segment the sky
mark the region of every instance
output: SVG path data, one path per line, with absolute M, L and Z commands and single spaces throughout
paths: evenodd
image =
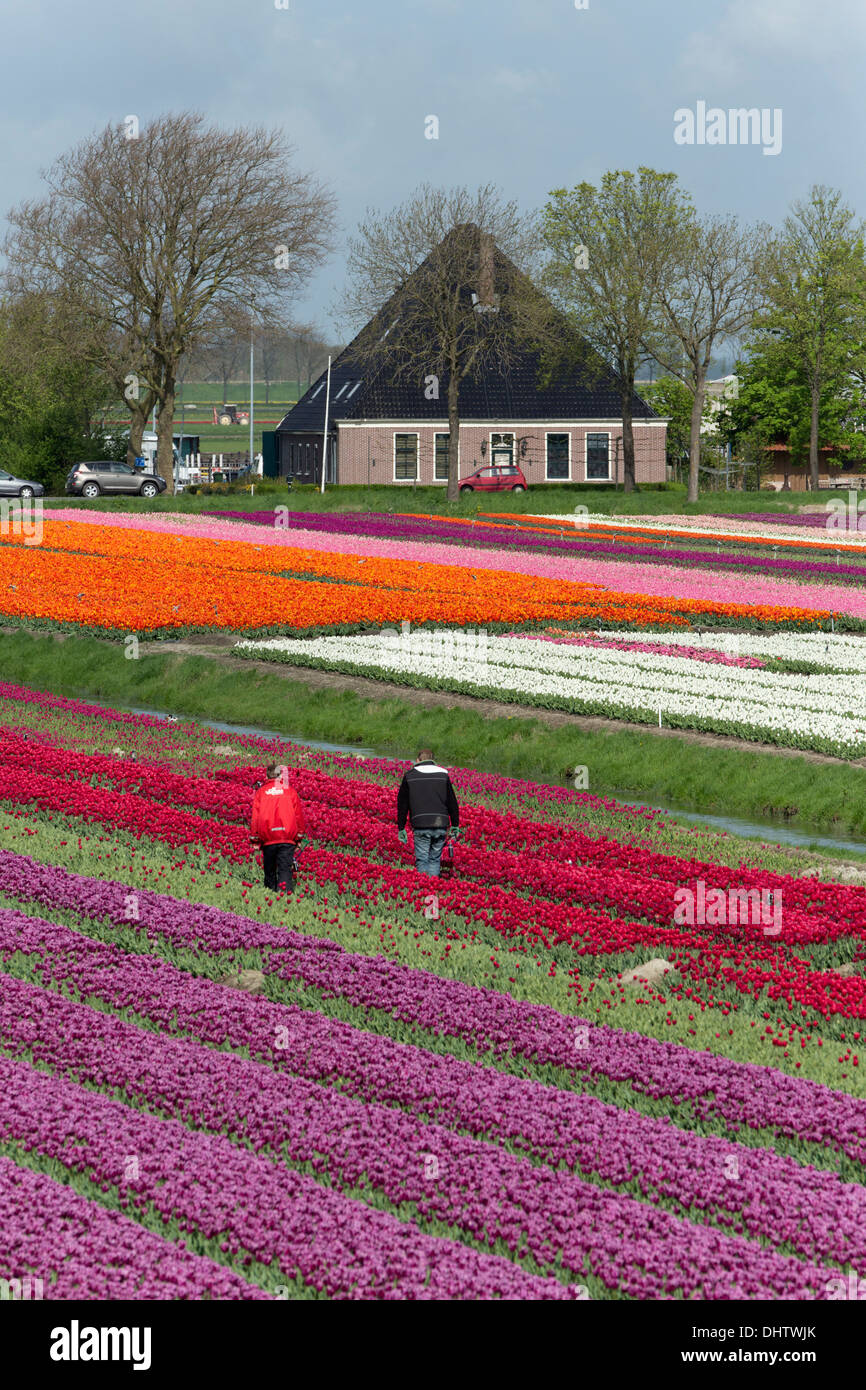
M 286 131 L 299 168 L 315 173 L 335 192 L 338 208 L 337 249 L 292 308 L 295 321 L 313 321 L 333 340 L 346 328 L 333 311 L 345 281 L 344 245 L 367 208 L 389 212 L 425 180 L 441 186 L 495 184 L 526 211 L 542 208 L 551 189 L 597 180 L 606 169 L 646 166 L 675 171 L 702 213 L 729 213 L 778 225 L 791 205 L 817 182 L 839 188 L 858 216 L 866 216 L 863 74 L 866 70 L 866 0 L 541 0 L 75 0 L 0 0 L 6 58 L 0 116 L 3 214 L 19 201 L 40 196 L 42 171 L 75 142 L 132 114 L 142 123 L 164 112 L 195 109 L 222 126 L 261 125 Z M 741 106 L 766 112 L 763 143 L 735 143 L 727 112 Z M 715 129 L 701 142 L 703 111 Z M 427 138 L 431 115 L 438 118 L 438 139 Z

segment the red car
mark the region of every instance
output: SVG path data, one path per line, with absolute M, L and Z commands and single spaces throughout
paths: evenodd
M 527 489 L 527 482 L 520 468 L 513 465 L 489 465 L 480 468 L 465 478 L 460 484 L 460 492 L 507 490 L 515 492 L 521 492 Z

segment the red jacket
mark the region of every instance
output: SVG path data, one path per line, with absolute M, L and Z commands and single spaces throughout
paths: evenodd
M 284 786 L 278 778 L 265 783 L 255 792 L 252 807 L 251 834 L 264 844 L 285 843 L 295 843 L 300 835 L 304 833 L 305 825 L 302 807 L 297 794 L 293 788 Z

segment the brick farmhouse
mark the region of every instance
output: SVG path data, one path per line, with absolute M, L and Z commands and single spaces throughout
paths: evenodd
M 621 385 L 616 373 L 581 341 L 563 316 L 562 336 L 574 339 L 582 365 L 542 384 L 541 361 L 530 346 L 515 356 L 506 370 L 483 371 L 462 381 L 460 399 L 459 475 L 462 479 L 479 467 L 519 464 L 530 485 L 544 483 L 604 484 L 623 480 Z M 432 386 L 429 375 L 417 379 L 367 367 L 355 350 L 360 334 L 332 364 L 328 417 L 327 484 L 391 484 L 399 486 L 446 484 L 448 465 L 447 377 Z M 324 372 L 278 425 L 275 435 L 276 473 L 302 484 L 320 482 L 327 379 Z M 662 483 L 666 476 L 666 421 L 635 393 L 632 400 L 636 482 Z

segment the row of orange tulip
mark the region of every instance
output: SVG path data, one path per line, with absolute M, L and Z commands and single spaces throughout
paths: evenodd
M 79 523 L 48 520 L 42 546 L 25 546 L 19 537 L 5 536 L 0 551 L 0 614 L 132 632 L 190 627 L 250 630 L 275 627 L 302 630 L 406 621 L 456 625 L 516 624 L 554 619 L 574 623 L 589 619 L 615 624 L 681 626 L 710 614 L 753 620 L 814 622 L 816 614 L 795 609 L 621 593 L 598 586 L 517 573 L 428 562 L 367 557 L 282 545 L 265 545 Z

